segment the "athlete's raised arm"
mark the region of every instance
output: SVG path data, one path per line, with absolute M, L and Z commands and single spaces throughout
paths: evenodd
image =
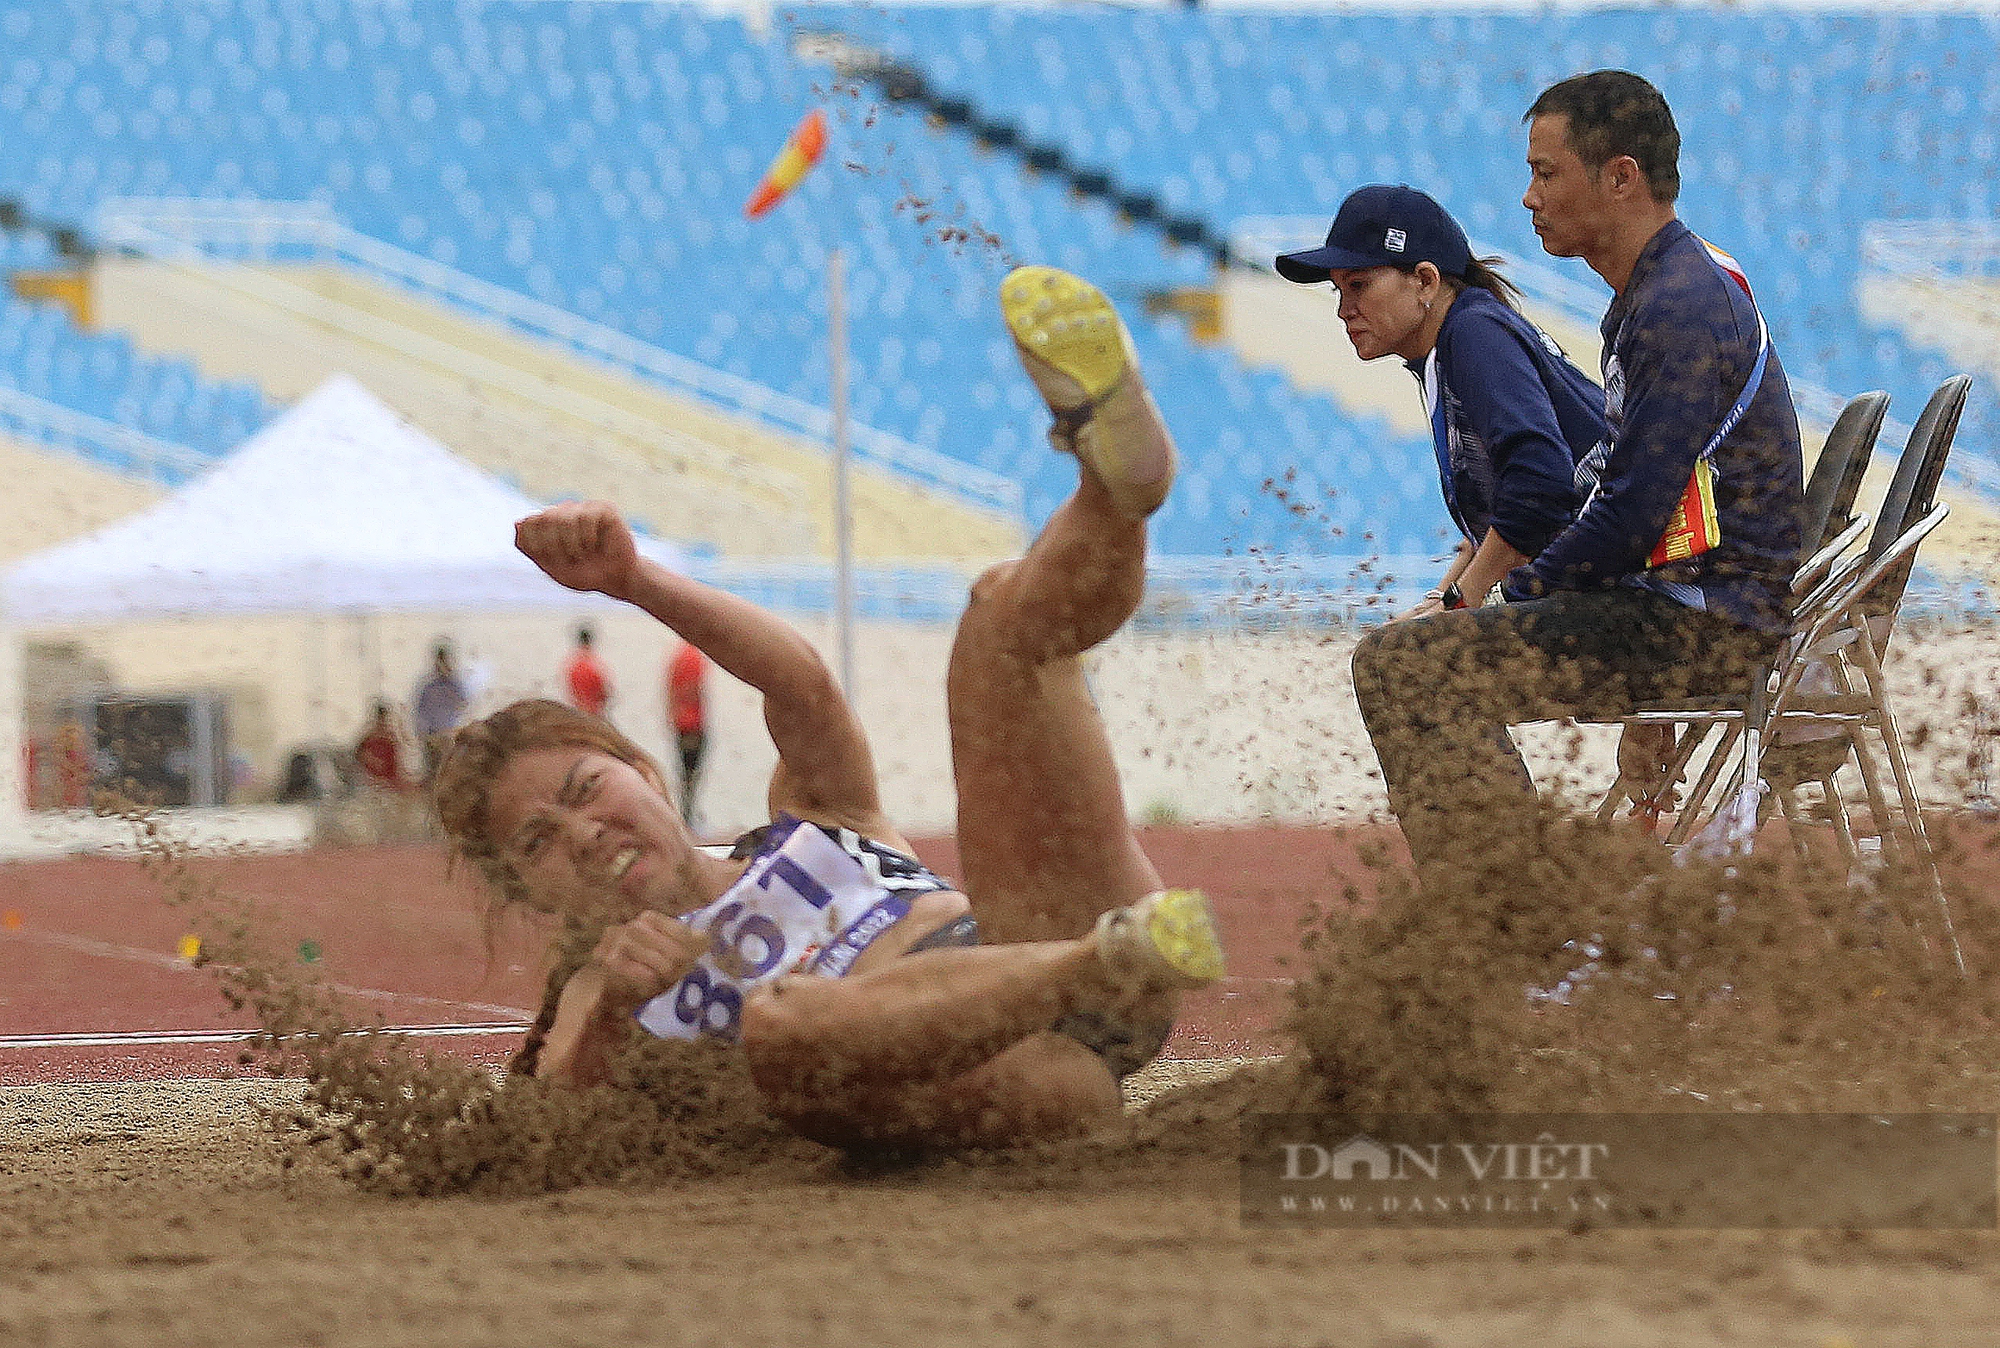
M 795 628 L 752 603 L 640 557 L 630 530 L 614 506 L 600 502 L 558 504 L 516 524 L 516 546 L 550 577 L 572 590 L 601 593 L 647 611 L 723 669 L 763 694 L 765 719 L 781 760 L 772 785 L 772 806 L 828 822 L 837 822 L 874 835 L 884 831 L 872 755 L 862 729 L 824 660 Z

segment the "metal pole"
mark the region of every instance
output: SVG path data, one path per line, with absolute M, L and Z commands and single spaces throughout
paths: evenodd
M 835 621 L 841 686 L 851 699 L 855 694 L 853 668 L 853 586 L 851 548 L 852 521 L 849 488 L 849 434 L 847 406 L 843 255 L 837 246 L 828 253 L 828 293 L 833 453 L 833 528 L 835 551 Z

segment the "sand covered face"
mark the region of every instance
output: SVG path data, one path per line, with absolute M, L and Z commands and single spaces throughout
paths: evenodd
M 586 922 L 623 921 L 650 907 L 668 911 L 694 853 L 685 825 L 655 780 L 641 769 L 598 750 L 576 746 L 553 746 L 522 751 L 509 759 L 489 788 L 489 837 L 500 859 L 519 877 L 527 902 L 538 911 Z

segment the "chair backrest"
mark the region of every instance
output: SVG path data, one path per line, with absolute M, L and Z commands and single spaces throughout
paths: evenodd
M 1885 391 L 1870 391 L 1855 396 L 1846 404 L 1829 433 L 1806 486 L 1803 538 L 1808 554 L 1826 546 L 1853 520 L 1852 507 L 1871 459 L 1891 397 Z
M 1871 560 L 1881 556 L 1931 509 L 1971 383 L 1970 376 L 1958 375 L 1946 380 L 1930 398 L 1910 435 L 1869 538 L 1867 555 Z M 1914 564 L 1914 553 L 1870 590 L 1859 609 L 1868 616 L 1891 613 L 1898 607 Z

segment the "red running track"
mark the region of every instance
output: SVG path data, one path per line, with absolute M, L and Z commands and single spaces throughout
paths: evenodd
M 0 866 L 0 1085 L 232 1076 L 260 1070 L 238 1061 L 247 1019 L 224 1006 L 210 976 L 178 953 L 196 924 L 190 904 L 170 902 L 168 886 L 137 859 L 83 857 Z M 542 937 L 517 916 L 485 932 L 482 895 L 467 877 L 448 877 L 441 848 L 403 847 L 320 849 L 296 854 L 192 859 L 187 868 L 196 901 L 245 900 L 260 933 L 346 993 L 359 1014 L 381 1025 L 417 1028 L 434 1051 L 474 1061 L 504 1062 L 519 1034 L 486 1028 L 525 1020 L 540 997 Z M 1182 1058 L 1261 1054 L 1283 1049 L 1281 1023 L 1302 921 L 1314 906 L 1344 907 L 1347 884 L 1370 875 L 1356 858 L 1357 833 L 1331 830 L 1149 830 L 1144 843 L 1166 877 L 1209 892 L 1232 960 L 1229 980 L 1189 999 L 1167 1055 Z M 949 876 L 956 852 L 947 840 L 918 844 L 925 861 Z

